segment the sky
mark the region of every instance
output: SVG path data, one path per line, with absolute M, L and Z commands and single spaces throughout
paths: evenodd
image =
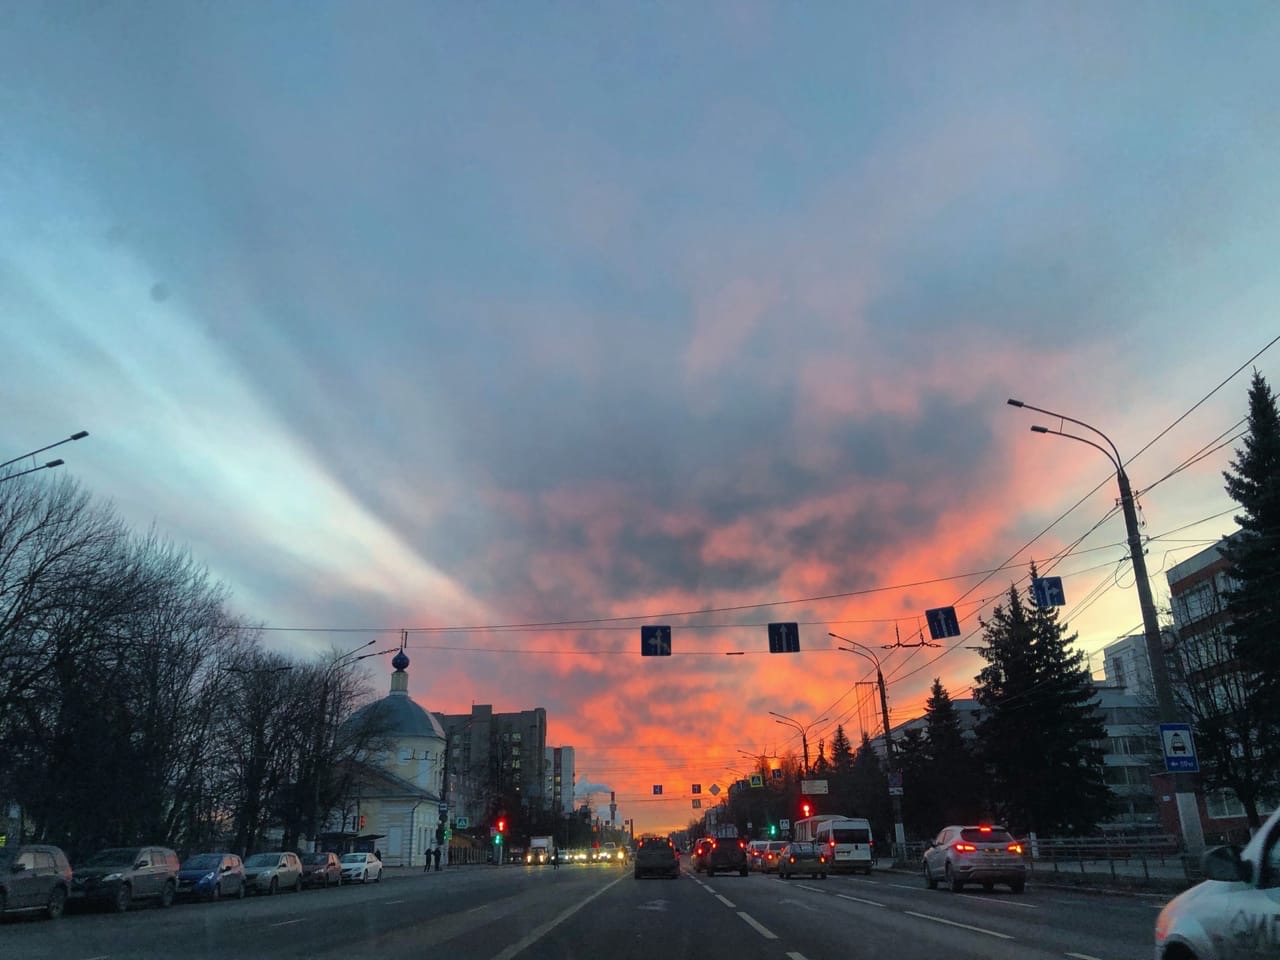
M 1065 579 L 1065 618 L 1100 677 L 1099 649 L 1141 624 L 1134 586 L 1110 466 L 1094 448 L 1027 429 L 1057 422 L 1004 403 L 1010 396 L 1094 424 L 1132 461 L 1157 603 L 1168 600 L 1165 570 L 1234 528 L 1223 483 L 1253 367 L 1280 385 L 1278 309 L 1280 10 L 1271 4 L 1124 3 L 193 3 L 11 3 L 0 31 L 0 460 L 87 429 L 91 437 L 60 448 L 65 471 L 140 530 L 153 525 L 208 565 L 272 648 L 304 658 L 408 633 L 411 695 L 435 712 L 547 708 L 550 744 L 575 746 L 579 784 L 613 791 L 638 830 L 679 828 L 692 817 L 690 785 L 728 784 L 760 754 L 796 754 L 800 736 L 770 710 L 808 727 L 812 752 L 842 722 L 853 740 L 877 731 L 870 659 L 837 651 L 836 631 L 882 660 L 893 724 L 921 714 L 933 677 L 966 698 L 980 667 L 978 618 L 1029 571 L 1089 534 L 1051 570 Z M 919 639 L 925 609 L 956 604 L 963 635 L 939 648 L 882 648 Z M 769 655 L 764 623 L 800 622 L 801 653 Z M 672 657 L 640 657 L 640 624 L 672 625 Z M 369 676 L 385 688 L 389 656 Z

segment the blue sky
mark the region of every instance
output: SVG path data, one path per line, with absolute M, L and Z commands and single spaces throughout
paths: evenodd
M 1032 418 L 1003 405 L 1011 395 L 1099 424 L 1128 456 L 1277 335 L 1280 118 L 1275 102 L 1280 14 L 1269 4 L 308 4 L 18 4 L 0 34 L 0 448 L 12 456 L 83 428 L 93 436 L 67 450 L 65 469 L 141 529 L 154 523 L 226 580 L 242 613 L 273 626 L 446 626 L 621 616 L 831 594 L 993 567 L 1107 474 L 1088 448 L 1027 433 Z M 767 678 L 795 679 L 785 712 L 813 719 L 855 679 L 816 626 L 799 661 L 676 659 L 675 667 L 634 660 L 632 632 L 418 635 L 414 693 L 431 709 L 548 707 L 555 741 L 579 744 L 579 772 L 596 781 L 649 785 L 654 765 L 591 756 L 677 727 L 751 751 L 778 744 L 765 715 Z M 1138 623 L 1135 596 L 1115 548 L 1067 560 L 1068 591 L 1080 598 L 1110 576 L 1117 585 L 1071 621 L 1091 651 Z M 1157 478 L 1245 415 L 1244 373 L 1132 465 L 1136 487 Z M 1150 534 L 1224 510 L 1225 449 L 1143 497 Z M 964 584 L 703 619 L 903 619 L 955 598 Z M 935 674 L 963 696 L 978 666 L 961 649 L 893 686 L 895 716 L 916 713 Z M 1115 499 L 1108 487 L 1019 559 L 1044 558 L 1088 529 Z M 683 634 L 702 651 L 756 643 L 729 626 Z M 304 655 L 328 647 L 332 634 L 275 632 L 267 642 Z M 1201 545 L 1167 542 L 1149 552 L 1155 573 Z M 1229 517 L 1179 535 L 1189 542 L 1229 531 Z M 1085 546 L 1123 539 L 1112 519 Z M 890 626 L 847 625 L 871 644 Z M 473 653 L 480 647 L 563 651 L 559 654 Z M 1256 363 L 1276 383 L 1273 351 Z

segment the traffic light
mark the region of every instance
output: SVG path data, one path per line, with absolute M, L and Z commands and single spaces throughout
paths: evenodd
M 362 830 L 366 825 L 366 818 L 363 814 L 359 818 L 359 826 Z
M 768 831 L 770 837 L 776 837 L 777 833 L 777 826 L 774 824 L 770 824 Z
M 506 819 L 499 819 L 497 822 L 497 829 L 500 834 L 505 833 L 506 823 Z
M 807 818 L 811 815 L 812 807 L 809 802 L 804 802 L 801 806 L 803 817 Z

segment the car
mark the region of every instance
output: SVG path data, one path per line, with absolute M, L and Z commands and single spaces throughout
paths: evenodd
M 340 886 L 342 881 L 342 867 L 337 855 L 332 852 L 307 853 L 300 856 L 303 870 L 302 879 L 304 886 L 318 886 L 323 887 Z
M 805 841 L 793 841 L 783 845 L 777 856 L 778 864 L 776 868 L 779 878 L 785 880 L 800 874 L 807 874 L 820 879 L 827 879 L 830 865 L 825 846 Z
M 196 854 L 182 862 L 178 875 L 177 895 L 181 898 L 193 898 L 217 900 L 225 896 L 244 897 L 246 892 L 245 870 L 241 858 L 234 854 L 222 852 Z
M 380 882 L 382 873 L 382 862 L 373 853 L 363 852 L 354 852 L 345 854 L 341 858 L 341 872 L 343 881 L 365 883 L 371 880 L 376 883 Z
M 274 895 L 280 890 L 289 889 L 299 893 L 302 889 L 302 864 L 297 854 L 289 851 L 275 851 L 255 854 L 244 860 L 246 883 L 251 893 Z
M 996 883 L 1007 884 L 1014 893 L 1022 893 L 1025 887 L 1027 867 L 1023 857 L 1023 847 L 1003 826 L 989 825 L 946 826 L 925 850 L 922 859 L 922 872 L 928 889 L 936 889 L 940 881 L 947 884 L 953 892 L 960 892 L 966 883 L 978 883 L 988 892 Z
M 760 870 L 763 854 L 768 845 L 768 841 L 764 840 L 756 840 L 748 843 L 747 851 L 748 855 L 749 866 L 751 870 Z
M 715 837 L 709 838 L 710 846 L 704 854 L 704 871 L 709 878 L 719 872 L 737 872 L 744 877 L 748 875 L 749 869 L 745 840 L 737 836 L 737 829 L 731 825 L 720 827 Z
M 605 863 L 620 863 L 625 864 L 626 860 L 626 852 L 625 848 L 620 848 L 615 842 L 606 842 L 595 850 L 595 861 Z
M 696 872 L 704 872 L 706 868 L 707 859 L 712 846 L 712 838 L 700 838 L 694 845 L 690 863 Z
M 760 864 L 758 869 L 765 873 L 777 873 L 782 850 L 787 845 L 786 841 L 768 841 L 760 856 Z
M 68 899 L 73 874 L 69 861 L 61 849 L 55 846 L 39 844 L 18 844 L 0 847 L 0 917 L 7 912 L 42 912 L 49 920 L 61 917 Z
M 1274 811 L 1243 849 L 1235 846 L 1213 848 L 1202 856 L 1202 865 L 1207 879 L 1170 900 L 1159 913 L 1154 930 L 1155 960 L 1223 960 L 1238 957 L 1275 957 L 1277 952 L 1280 912 L 1277 895 L 1280 890 L 1280 810 Z
M 649 874 L 663 875 L 676 880 L 680 874 L 679 854 L 672 842 L 666 837 L 641 838 L 634 858 L 633 875 L 637 879 Z
M 154 900 L 162 907 L 170 907 L 176 897 L 180 864 L 176 853 L 167 847 L 144 846 L 109 848 L 98 852 L 74 869 L 68 902 L 72 904 L 106 905 L 118 912 L 125 912 L 137 900 Z

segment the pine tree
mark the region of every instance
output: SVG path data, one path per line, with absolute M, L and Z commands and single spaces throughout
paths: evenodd
M 979 819 L 982 806 L 978 792 L 974 756 L 962 735 L 959 716 L 949 694 L 939 678 L 935 678 L 926 705 L 926 733 L 925 754 L 928 760 L 928 772 L 937 826 L 953 823 L 972 822 Z
M 829 774 L 831 766 L 824 753 L 824 742 L 820 740 L 819 742 L 817 758 L 814 762 L 811 768 L 811 772 L 814 776 L 823 777 Z
M 886 842 L 892 835 L 892 812 L 888 794 L 888 780 L 882 763 L 868 734 L 864 732 L 860 746 L 854 755 L 850 775 L 851 784 L 848 803 L 842 811 L 854 816 L 864 816 L 871 820 L 876 832 Z
M 842 725 L 838 725 L 832 741 L 831 754 L 831 762 L 838 774 L 852 770 L 854 756 L 851 745 Z
M 1107 813 L 1112 798 L 1103 778 L 1101 742 L 1107 734 L 1095 700 L 1096 693 L 1083 654 L 1070 648 L 1077 635 L 1067 636 L 1054 607 L 1039 608 L 1030 597 L 1025 605 L 1015 586 L 1010 587 L 1007 603 L 996 607 L 989 621 L 983 621 L 986 666 L 977 677 L 975 695 L 984 712 L 977 731 L 983 763 L 988 768 L 992 807 L 1013 830 L 1045 834 L 1090 832 Z
M 1224 474 L 1227 492 L 1243 509 L 1235 518 L 1239 530 L 1221 550 L 1229 565 L 1230 586 L 1224 593 L 1228 613 L 1227 637 L 1234 642 L 1236 656 L 1246 672 L 1245 689 L 1251 711 L 1261 731 L 1261 741 L 1268 746 L 1267 764 L 1273 777 L 1280 766 L 1280 682 L 1280 418 L 1276 398 L 1262 375 L 1255 370 L 1249 393 L 1249 428 L 1243 445 Z

